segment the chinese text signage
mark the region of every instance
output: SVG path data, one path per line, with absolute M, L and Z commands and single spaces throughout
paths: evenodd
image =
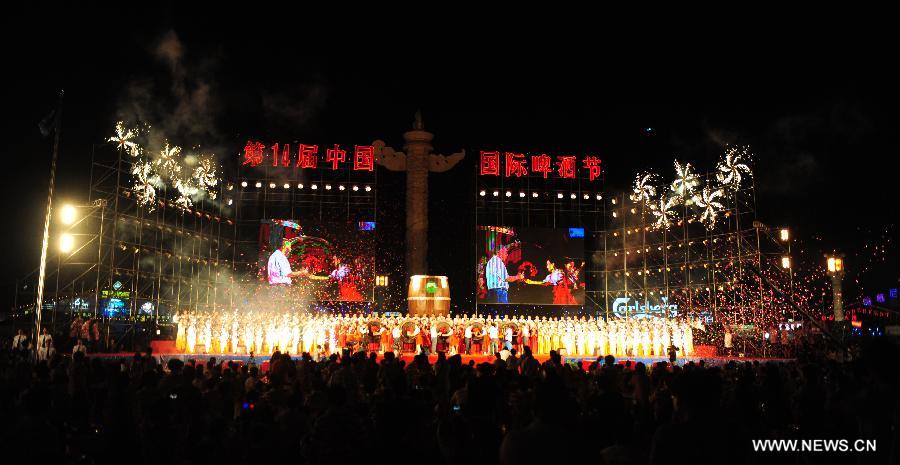
M 317 145 L 298 144 L 296 148 L 288 144 L 275 144 L 268 146 L 258 141 L 248 141 L 244 148 L 242 159 L 242 166 L 256 167 L 266 165 L 273 167 L 292 167 L 304 169 L 325 169 L 338 170 L 350 167 L 357 171 L 374 171 L 375 160 L 374 147 L 356 145 L 351 148 L 343 148 L 337 144 L 321 148 Z
M 520 153 L 493 151 L 480 151 L 479 174 L 483 176 L 525 177 L 530 174 L 540 175 L 545 179 L 551 178 L 576 179 L 579 173 L 586 175 L 589 181 L 593 182 L 601 176 L 602 172 L 601 158 L 589 154 L 580 159 L 574 155 L 561 155 L 551 156 L 546 154 L 534 155 L 528 155 Z

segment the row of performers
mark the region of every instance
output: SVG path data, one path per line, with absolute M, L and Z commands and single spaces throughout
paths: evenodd
M 403 318 L 356 315 L 352 316 L 320 315 L 300 313 L 216 313 L 179 314 L 174 317 L 177 324 L 176 348 L 182 353 L 270 353 L 276 350 L 289 353 L 331 354 L 338 353 L 343 349 L 377 352 L 418 353 L 435 353 L 489 355 L 505 348 L 521 350 L 528 345 L 535 354 L 546 354 L 553 350 L 564 349 L 567 356 L 666 356 L 669 346 L 674 346 L 682 356 L 693 354 L 693 329 L 702 328 L 701 322 L 679 319 L 624 319 L 606 320 L 589 317 L 549 318 L 485 318 L 471 317 L 439 318 Z

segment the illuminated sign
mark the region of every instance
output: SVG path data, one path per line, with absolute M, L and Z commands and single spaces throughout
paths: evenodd
M 101 298 L 130 299 L 131 295 L 130 291 L 114 290 L 101 290 Z
M 583 228 L 569 228 L 569 237 L 572 238 L 583 238 L 585 233 Z
M 586 173 L 587 178 L 591 183 L 602 175 L 602 162 L 599 157 L 592 155 L 586 155 L 580 159 L 574 155 L 561 155 L 551 156 L 544 153 L 537 155 L 528 155 L 520 153 L 481 150 L 480 154 L 479 171 L 480 176 L 502 176 L 506 178 L 517 177 L 525 177 L 530 174 L 540 175 L 544 178 L 576 179 L 579 172 Z
M 655 317 L 673 317 L 678 315 L 678 305 L 668 303 L 668 297 L 659 297 L 662 303 L 657 305 L 641 304 L 636 301 L 633 305 L 629 305 L 630 298 L 624 297 L 614 299 L 612 306 L 612 310 L 615 315 L 623 318 L 628 317 L 640 319 Z
M 354 171 L 374 171 L 375 161 L 375 152 L 373 146 L 364 146 L 356 145 L 349 151 L 337 144 L 320 150 L 319 145 L 298 144 L 295 151 L 290 144 L 275 144 L 268 146 L 258 141 L 251 141 L 246 142 L 242 156 L 242 166 L 256 167 L 266 164 L 272 167 L 296 168 L 305 169 L 319 169 L 321 160 L 321 167 L 336 170 L 342 169 L 346 166 L 351 166 Z
M 361 231 L 374 231 L 376 228 L 376 223 L 373 221 L 362 221 L 358 223 L 358 229 Z

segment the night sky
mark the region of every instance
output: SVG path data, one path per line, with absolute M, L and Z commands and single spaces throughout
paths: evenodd
M 627 188 L 637 171 L 652 169 L 668 177 L 674 158 L 712 169 L 727 143 L 751 145 L 755 157 L 759 220 L 772 225 L 789 225 L 813 256 L 834 248 L 848 253 L 848 271 L 867 262 L 866 253 L 898 218 L 897 75 L 890 63 L 867 43 L 859 53 L 848 43 L 835 49 L 823 42 L 813 51 L 809 38 L 788 44 L 729 47 L 709 36 L 683 46 L 571 37 L 508 39 L 488 43 L 477 27 L 433 28 L 416 38 L 399 23 L 350 24 L 324 18 L 308 19 L 311 29 L 300 29 L 301 12 L 237 12 L 229 19 L 209 14 L 213 6 L 130 10 L 117 4 L 114 10 L 94 6 L 9 12 L 4 20 L 6 165 L 5 169 L 2 285 L 5 309 L 11 305 L 13 281 L 37 267 L 48 180 L 51 140 L 42 138 L 36 125 L 54 106 L 59 88 L 66 92 L 56 200 L 86 201 L 92 144 L 102 143 L 118 119 L 142 116 L 164 128 L 171 139 L 203 145 L 232 161 L 248 137 L 264 140 L 291 139 L 366 144 L 378 138 L 399 149 L 417 108 L 422 110 L 426 128 L 435 134 L 435 151 L 446 154 L 467 148 L 467 159 L 451 173 L 432 175 L 431 267 L 434 274 L 470 273 L 471 254 L 453 253 L 454 247 L 471 250 L 470 244 L 455 244 L 461 223 L 470 225 L 471 179 L 478 148 L 517 147 L 522 151 L 594 153 L 603 157 L 608 191 Z M 886 259 L 863 279 L 868 292 L 898 285 L 897 247 L 892 242 Z M 380 200 L 403 194 L 403 176 L 380 171 Z

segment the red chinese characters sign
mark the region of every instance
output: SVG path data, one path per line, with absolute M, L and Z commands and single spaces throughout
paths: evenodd
M 558 155 L 552 156 L 547 154 L 531 155 L 519 154 L 511 152 L 487 151 L 481 151 L 479 162 L 479 175 L 484 176 L 524 177 L 530 174 L 539 175 L 546 179 L 550 178 L 575 179 L 582 176 L 593 182 L 601 177 L 602 173 L 601 159 L 593 155 L 587 155 L 580 158 L 574 155 Z
M 299 144 L 295 150 L 290 144 L 275 144 L 267 146 L 257 141 L 248 141 L 244 147 L 241 166 L 258 167 L 267 163 L 272 167 L 292 167 L 304 169 L 320 169 L 320 159 L 324 168 L 334 170 L 349 168 L 358 171 L 374 171 L 375 165 L 375 154 L 373 146 L 354 146 L 353 151 L 348 156 L 348 151 L 336 144 L 321 150 L 318 145 Z

